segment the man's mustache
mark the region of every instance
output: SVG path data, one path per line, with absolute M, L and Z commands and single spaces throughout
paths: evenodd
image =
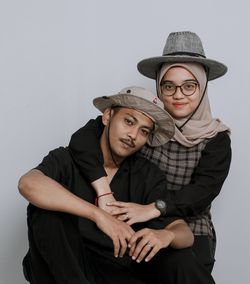
M 122 142 L 132 148 L 136 148 L 134 147 L 136 146 L 133 140 L 131 139 L 121 139 Z

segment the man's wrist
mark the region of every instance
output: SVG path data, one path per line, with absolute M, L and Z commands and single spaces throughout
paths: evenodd
M 92 209 L 94 210 L 91 210 L 90 216 L 89 219 L 95 223 L 97 223 L 97 221 L 101 218 L 99 217 L 103 214 L 103 210 L 98 207 L 94 206 L 96 207 Z
M 175 233 L 172 231 L 168 229 L 166 229 L 164 230 L 168 232 L 167 237 L 169 238 L 169 242 L 170 244 L 174 241 L 175 237 Z

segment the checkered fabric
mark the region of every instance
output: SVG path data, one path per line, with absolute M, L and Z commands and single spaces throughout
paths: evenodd
M 153 148 L 146 146 L 141 150 L 142 157 L 143 156 L 154 163 L 165 173 L 167 181 L 167 190 L 179 190 L 185 185 L 189 184 L 194 170 L 197 166 L 200 159 L 202 150 L 204 149 L 206 145 L 209 140 L 207 139 L 193 147 L 189 148 L 183 146 L 176 141 L 171 141 L 162 146 Z M 186 218 L 186 220 L 194 234 L 195 235 L 208 235 L 214 238 L 213 229 L 213 225 L 211 220 L 210 207 L 203 212 L 197 217 Z

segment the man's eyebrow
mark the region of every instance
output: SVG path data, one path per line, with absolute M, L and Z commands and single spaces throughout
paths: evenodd
M 135 120 L 138 121 L 136 118 L 136 116 L 135 118 L 132 114 L 128 113 L 124 113 L 129 116 Z

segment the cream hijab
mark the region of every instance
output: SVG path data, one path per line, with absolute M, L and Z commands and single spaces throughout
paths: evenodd
M 202 141 L 207 138 L 211 138 L 215 136 L 220 132 L 227 131 L 230 133 L 230 129 L 225 125 L 217 118 L 212 118 L 212 114 L 211 112 L 210 105 L 207 93 L 207 90 L 206 90 L 201 103 L 196 111 L 189 121 L 184 126 L 182 129 L 182 133 L 177 127 L 182 126 L 188 118 L 182 119 L 174 119 L 176 125 L 175 130 L 175 134 L 173 140 L 177 141 L 184 146 L 191 147 L 198 144 Z M 162 95 L 161 94 L 160 83 L 163 77 L 170 68 L 175 67 L 182 67 L 192 73 L 199 83 L 200 87 L 200 98 L 202 98 L 206 85 L 207 79 L 205 71 L 201 64 L 195 63 L 176 63 L 172 64 L 166 63 L 162 67 L 157 77 L 157 92 L 160 99 Z M 166 111 L 168 109 L 165 107 Z

